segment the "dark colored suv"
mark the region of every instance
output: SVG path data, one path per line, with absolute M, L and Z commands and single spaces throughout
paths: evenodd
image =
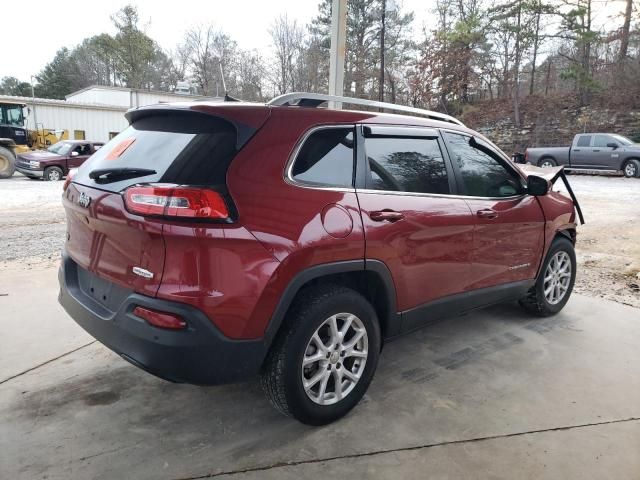
M 315 107 L 331 97 L 311 94 L 290 94 L 262 104 L 204 102 L 147 106 L 127 112 L 130 126 L 91 157 L 65 185 L 63 199 L 69 227 L 59 275 L 61 305 L 85 330 L 131 363 L 166 380 L 199 384 L 220 384 L 260 373 L 266 394 L 279 410 L 309 424 L 325 424 L 344 415 L 359 402 L 372 380 L 383 342 L 439 318 L 504 301 L 519 300 L 524 307 L 540 316 L 560 312 L 572 292 L 576 271 L 574 248 L 576 225 L 573 201 L 549 188 L 562 169 L 520 168 L 490 142 L 449 116 L 385 104 L 388 109 L 405 110 L 425 117 Z

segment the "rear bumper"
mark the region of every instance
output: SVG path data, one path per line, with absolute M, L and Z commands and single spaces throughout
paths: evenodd
M 86 278 L 93 276 L 83 270 L 64 252 L 59 272 L 60 291 L 59 301 L 70 316 L 84 329 L 96 339 L 131 363 L 154 375 L 169 381 L 208 385 L 228 383 L 244 379 L 258 372 L 267 350 L 262 340 L 233 340 L 224 336 L 200 310 L 188 305 L 154 298 L 127 291 L 115 285 L 105 291 L 105 297 L 113 293 L 113 297 L 101 303 L 90 293 Z M 132 313 L 136 305 L 180 315 L 188 324 L 187 329 L 178 331 L 162 329 L 150 325 Z

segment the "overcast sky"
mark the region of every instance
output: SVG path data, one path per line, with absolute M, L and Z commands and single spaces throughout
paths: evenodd
M 103 32 L 114 34 L 114 28 L 109 17 L 128 1 L 55 0 L 31 0 L 27 2 L 15 1 L 2 1 L 2 37 L 5 41 L 0 64 L 0 77 L 14 76 L 24 81 L 29 81 L 30 76 L 38 73 L 54 56 L 57 50 L 64 46 L 71 48 L 86 38 Z M 165 49 L 172 49 L 181 40 L 186 29 L 196 24 L 213 22 L 239 43 L 240 47 L 247 49 L 256 48 L 268 54 L 271 42 L 267 30 L 274 18 L 284 13 L 304 24 L 308 23 L 317 13 L 319 0 L 182 0 L 173 1 L 135 0 L 130 2 L 138 6 L 141 19 L 147 33 Z M 417 16 L 413 26 L 417 35 L 431 15 L 435 0 L 400 0 L 405 11 L 413 10 Z

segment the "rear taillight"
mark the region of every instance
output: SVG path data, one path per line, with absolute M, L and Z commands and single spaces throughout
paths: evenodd
M 138 306 L 133 310 L 133 314 L 142 319 L 143 319 L 153 326 L 160 328 L 177 330 L 186 328 L 187 324 L 180 316 L 170 313 L 157 311 Z
M 129 212 L 141 215 L 177 217 L 200 219 L 212 219 L 225 220 L 229 219 L 229 212 L 225 202 L 220 193 L 209 189 L 169 186 L 132 186 L 125 191 L 125 205 Z
M 63 184 L 63 192 L 66 191 L 69 186 L 70 185 L 73 178 L 77 172 L 77 168 L 72 168 L 74 169 L 70 169 Z

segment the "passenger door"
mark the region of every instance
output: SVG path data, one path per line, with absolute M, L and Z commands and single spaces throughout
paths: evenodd
M 406 311 L 443 297 L 462 292 L 466 289 L 470 275 L 474 220 L 464 199 L 453 196 L 455 185 L 451 168 L 444 158 L 442 141 L 437 131 L 432 129 L 406 127 L 364 126 L 358 144 L 358 161 L 357 192 L 365 233 L 365 258 L 383 261 L 391 272 L 396 289 L 398 310 Z M 403 317 L 403 329 L 410 329 L 414 326 L 406 326 Z
M 619 163 L 618 154 L 613 147 L 607 145 L 614 143 L 619 146 L 619 143 L 614 138 L 608 135 L 599 134 L 601 135 L 594 135 L 592 149 L 592 153 L 587 164 L 597 168 L 608 169 L 606 168 L 616 169 L 617 164 Z
M 91 154 L 91 149 L 90 144 L 79 144 L 74 147 L 70 153 L 67 161 L 67 165 L 68 169 L 75 168 L 79 167 Z
M 570 166 L 585 166 L 589 165 L 590 160 L 592 153 L 591 143 L 592 135 L 578 135 L 571 147 L 570 152 Z
M 525 193 L 524 181 L 507 159 L 492 147 L 465 134 L 449 132 L 443 133 L 459 186 L 474 217 L 474 241 L 472 257 L 472 266 L 469 285 L 471 289 L 481 289 L 535 278 L 544 246 L 544 218 L 542 210 L 536 198 Z

